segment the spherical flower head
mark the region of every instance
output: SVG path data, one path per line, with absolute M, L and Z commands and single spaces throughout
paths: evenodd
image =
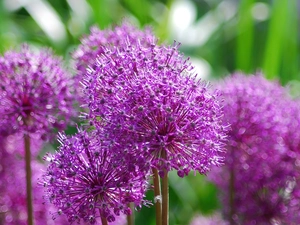
M 0 221 L 7 225 L 26 225 L 27 223 L 26 185 L 25 161 L 22 155 L 11 154 L 13 147 L 12 136 L 7 138 L 3 138 L 0 142 L 0 217 Z M 34 224 L 39 225 L 52 225 L 56 224 L 65 225 L 69 224 L 66 217 L 62 217 L 54 223 L 51 215 L 48 211 L 52 209 L 50 204 L 44 204 L 43 195 L 43 188 L 38 183 L 38 179 L 42 174 L 42 170 L 46 169 L 45 165 L 33 159 L 32 164 L 32 177 L 33 199 L 33 208 Z M 18 141 L 16 141 L 15 149 L 20 147 Z M 20 151 L 16 149 L 15 151 Z
M 64 70 L 60 59 L 53 56 L 50 50 L 43 49 L 38 52 L 34 51 L 24 44 L 20 52 L 12 51 L 7 51 L 0 59 L 0 78 L 1 82 L 0 89 L 0 112 L 1 116 L 0 123 L 0 135 L 6 135 L 18 132 L 37 133 L 44 135 L 56 129 L 60 130 L 66 127 L 67 121 L 73 113 L 72 106 L 73 99 L 70 93 L 71 82 L 71 78 L 68 73 Z
M 135 43 L 139 42 L 145 46 L 149 46 L 151 41 L 155 38 L 150 28 L 146 28 L 144 31 L 140 30 L 125 20 L 120 26 L 117 26 L 112 29 L 108 29 L 102 30 L 95 26 L 91 27 L 89 35 L 82 38 L 81 43 L 73 54 L 73 57 L 76 63 L 76 67 L 81 78 L 85 74 L 86 70 L 89 66 L 93 65 L 98 55 L 100 55 L 105 52 L 105 47 L 112 46 L 119 46 L 121 50 L 125 48 L 128 42 L 137 44 Z
M 223 143 L 226 137 L 226 127 L 222 123 L 223 112 L 218 92 L 210 90 L 208 83 L 197 80 L 192 71 L 192 67 L 189 63 L 179 52 L 177 42 L 172 46 L 158 46 L 153 42 L 150 47 L 145 47 L 139 44 L 128 44 L 124 47 L 125 51 L 114 48 L 107 48 L 104 53 L 97 58 L 97 63 L 87 72 L 84 82 L 86 98 L 90 110 L 89 117 L 96 127 L 105 127 L 107 138 L 119 144 L 120 148 L 126 149 L 136 156 L 144 156 L 146 161 L 150 162 L 150 166 L 159 170 L 162 177 L 164 171 L 177 170 L 180 177 L 187 175 L 190 170 L 198 171 L 202 174 L 206 173 L 212 165 L 221 165 L 223 160 Z
M 96 133 L 90 132 L 80 131 L 77 135 L 70 137 L 61 134 L 60 138 L 61 146 L 54 156 L 47 156 L 50 162 L 46 173 L 44 176 L 44 185 L 46 188 L 46 198 L 58 208 L 56 215 L 65 214 L 71 223 L 80 222 L 84 222 L 87 224 L 94 224 L 102 217 L 106 218 L 108 222 L 114 222 L 116 218 L 122 214 L 132 214 L 128 204 L 133 201 L 136 205 L 142 204 L 147 182 L 142 175 L 135 174 L 128 170 L 125 162 L 119 161 L 120 157 L 115 157 L 113 152 L 109 152 L 106 147 L 100 143 L 104 140 L 99 139 Z
M 227 219 L 233 218 L 237 224 L 277 224 L 276 221 L 286 224 L 288 217 L 288 211 L 292 210 L 288 206 L 292 200 L 299 201 L 300 199 L 295 195 L 300 186 L 297 177 L 299 177 L 299 161 L 297 164 L 297 155 L 289 146 L 287 138 L 288 131 L 294 116 L 288 113 L 294 108 L 294 103 L 288 94 L 287 90 L 281 87 L 279 83 L 268 81 L 262 75 L 246 76 L 242 74 L 236 74 L 225 79 L 218 87 L 222 91 L 225 100 L 224 111 L 224 121 L 231 123 L 231 129 L 228 135 L 228 139 L 226 161 L 224 167 L 213 170 L 210 176 L 220 189 L 224 208 L 224 212 Z

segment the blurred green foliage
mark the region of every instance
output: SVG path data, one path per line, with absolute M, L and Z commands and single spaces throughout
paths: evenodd
M 181 50 L 187 55 L 204 61 L 208 66 L 210 79 L 223 77 L 237 70 L 253 73 L 262 70 L 268 79 L 278 79 L 284 84 L 290 83 L 294 94 L 299 96 L 299 54 L 300 50 L 298 25 L 299 19 L 299 5 L 297 0 L 205 0 L 73 0 L 39 0 L 33 1 L 1 0 L 0 5 L 0 53 L 26 42 L 38 46 L 47 46 L 53 48 L 56 53 L 63 56 L 66 60 L 70 59 L 70 53 L 80 42 L 80 37 L 84 34 L 88 34 L 90 25 L 96 24 L 102 28 L 120 23 L 125 18 L 140 26 L 151 25 L 161 42 L 172 43 L 173 39 L 177 37 L 176 30 L 172 29 L 172 23 L 175 18 L 182 20 L 194 12 L 183 14 L 174 14 L 176 6 L 185 4 L 192 5 L 195 15 L 189 25 L 189 29 L 183 30 Z M 170 174 L 170 224 L 187 224 L 194 214 L 198 212 L 208 214 L 219 208 L 216 188 L 211 184 L 207 182 L 204 176 L 189 176 L 183 179 L 178 178 L 176 174 Z M 147 224 L 151 225 L 155 223 L 154 208 L 143 208 L 136 216 L 137 224 Z M 189 31 L 197 33 L 192 42 L 185 46 L 185 39 L 192 36 Z M 153 200 L 153 193 L 148 193 L 148 198 Z M 200 41 L 201 34 L 206 34 L 206 38 Z
M 120 23 L 125 17 L 140 26 L 151 25 L 162 42 L 171 42 L 177 38 L 176 33 L 171 26 L 174 15 L 175 6 L 178 7 L 178 3 L 187 3 L 193 6 L 196 14 L 192 21 L 193 31 L 200 35 L 210 29 L 210 25 L 214 23 L 213 30 L 209 32 L 205 41 L 200 43 L 196 41 L 188 45 L 184 45 L 185 36 L 189 38 L 189 30 L 184 30 L 185 34 L 182 38 L 183 45 L 181 49 L 187 55 L 201 59 L 208 63 L 211 77 L 221 77 L 239 69 L 250 74 L 262 70 L 269 79 L 279 79 L 284 85 L 291 80 L 299 80 L 299 50 L 298 12 L 299 6 L 296 0 L 283 1 L 279 0 L 225 0 L 221 1 L 213 0 L 99 0 L 63 0 L 33 1 L 1 0 L 0 5 L 0 53 L 23 42 L 27 42 L 40 46 L 48 46 L 54 48 L 56 53 L 69 58 L 69 53 L 78 45 L 80 36 L 89 33 L 89 27 L 94 24 L 98 24 L 102 28 Z M 187 15 L 175 15 L 183 20 Z M 44 18 L 44 24 L 39 21 Z M 52 24 L 52 29 L 46 29 Z

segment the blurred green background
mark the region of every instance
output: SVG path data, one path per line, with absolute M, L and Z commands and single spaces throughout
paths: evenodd
M 197 0 L 47 0 L 0 0 L 0 52 L 2 53 L 8 49 L 15 48 L 24 42 L 39 46 L 47 46 L 53 48 L 55 53 L 65 58 L 68 63 L 70 59 L 70 54 L 80 42 L 80 38 L 84 34 L 88 34 L 90 26 L 96 24 L 102 28 L 118 24 L 125 18 L 140 27 L 150 24 L 162 43 L 171 43 L 176 40 L 182 43 L 181 49 L 186 56 L 190 56 L 200 77 L 211 80 L 223 77 L 235 71 L 243 71 L 247 73 L 263 72 L 268 79 L 278 79 L 283 85 L 290 85 L 294 95 L 299 95 L 300 91 L 299 78 L 299 32 L 298 28 L 300 7 L 297 0 Z M 206 181 L 205 177 L 198 174 L 182 179 L 171 173 L 170 178 L 171 187 L 170 192 L 170 224 L 186 225 L 195 213 L 210 214 L 220 207 L 217 200 L 217 191 L 215 187 Z M 155 224 L 154 208 L 143 208 L 136 216 L 136 224 Z M 153 199 L 153 193 L 148 193 L 148 199 Z

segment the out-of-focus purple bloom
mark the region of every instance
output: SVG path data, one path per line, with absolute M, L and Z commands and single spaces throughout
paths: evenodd
M 24 144 L 24 135 L 22 134 L 17 133 L 17 134 L 10 135 L 5 137 L 5 146 L 6 152 L 10 154 L 14 154 L 18 157 L 25 157 Z M 43 146 L 44 141 L 41 139 L 40 135 L 32 134 L 30 136 L 31 141 L 30 142 L 30 148 L 32 157 L 35 158 L 40 152 Z
M 192 220 L 190 224 L 191 225 L 229 225 L 229 223 L 228 222 L 223 220 L 220 214 L 216 213 L 216 214 L 210 216 L 196 215 Z
M 0 87 L 0 135 L 6 135 L 19 132 L 36 133 L 46 136 L 54 129 L 60 130 L 66 127 L 67 120 L 73 115 L 72 105 L 73 101 L 70 92 L 71 82 L 71 78 L 68 73 L 64 70 L 60 59 L 53 56 L 50 50 L 42 50 L 37 53 L 24 44 L 20 52 L 8 51 L 0 59 L 0 78 L 1 82 Z
M 88 70 L 83 83 L 85 87 L 86 98 L 90 111 L 88 118 L 92 120 L 96 127 L 104 127 L 108 139 L 137 156 L 143 156 L 145 161 L 149 162 L 151 167 L 157 168 L 161 173 L 165 168 L 168 172 L 173 169 L 177 170 L 180 177 L 187 175 L 190 170 L 198 171 L 202 174 L 206 173 L 212 165 L 220 165 L 223 161 L 223 142 L 226 136 L 226 127 L 221 124 L 223 114 L 221 104 L 219 100 L 219 94 L 210 90 L 209 85 L 196 79 L 192 71 L 193 68 L 188 61 L 180 54 L 176 43 L 172 46 L 157 46 L 153 41 L 149 47 L 129 42 L 120 47 L 105 48 L 104 53 L 100 55 L 93 67 Z
M 288 184 L 288 188 L 286 189 L 286 193 L 289 198 L 287 205 L 288 210 L 286 212 L 286 216 L 285 220 L 287 224 L 295 225 L 300 223 L 300 179 L 299 181 L 300 173 L 300 128 L 300 103 L 299 99 L 296 99 L 291 106 L 284 108 L 285 116 L 289 118 L 288 129 L 287 127 L 287 132 L 284 138 L 284 142 L 289 150 L 290 150 L 289 155 L 292 158 L 296 158 L 294 165 L 297 172 L 294 180 Z
M 65 214 L 71 223 L 81 221 L 90 224 L 94 224 L 98 221 L 100 217 L 105 217 L 110 222 L 115 221 L 117 216 L 121 214 L 132 214 L 128 204 L 133 201 L 136 205 L 142 205 L 144 194 L 147 184 L 143 173 L 128 168 L 127 164 L 119 154 L 115 155 L 113 151 L 109 151 L 109 145 L 110 141 L 107 143 L 97 135 L 97 132 L 90 132 L 80 131 L 77 135 L 70 137 L 64 135 L 60 135 L 61 146 L 55 155 L 46 157 L 50 162 L 46 173 L 44 176 L 44 185 L 47 189 L 46 194 L 46 198 L 58 208 L 56 215 Z
M 211 178 L 221 190 L 222 201 L 226 218 L 233 220 L 237 224 L 299 224 L 299 206 L 300 201 L 299 190 L 300 186 L 299 179 L 299 140 L 293 140 L 293 136 L 299 138 L 299 129 L 295 129 L 295 123 L 299 126 L 299 113 L 295 113 L 296 105 L 290 97 L 287 90 L 281 87 L 279 83 L 268 81 L 260 75 L 252 76 L 246 76 L 242 74 L 234 74 L 219 85 L 225 99 L 224 114 L 225 121 L 231 123 L 225 166 L 212 171 Z M 290 134 L 289 128 L 294 127 L 293 132 L 296 134 Z M 291 207 L 292 203 L 297 207 Z M 298 215 L 293 217 L 289 215 Z
M 18 136 L 11 136 L 7 138 L 2 138 L 0 146 L 0 225 L 27 225 L 27 213 L 26 194 L 25 163 L 21 154 L 11 154 L 11 152 L 19 152 L 18 148 L 22 148 L 24 146 L 20 142 Z M 33 197 L 34 223 L 37 225 L 55 225 L 53 224 L 65 225 L 69 224 L 66 217 L 62 217 L 54 223 L 52 216 L 49 212 L 53 206 L 49 204 L 44 204 L 43 196 L 44 190 L 41 186 L 37 184 L 39 178 L 42 174 L 42 170 L 46 170 L 46 166 L 36 161 L 32 161 L 32 171 Z M 34 152 L 39 151 L 35 148 L 40 144 L 32 144 L 32 148 Z M 13 142 L 14 137 L 18 141 Z

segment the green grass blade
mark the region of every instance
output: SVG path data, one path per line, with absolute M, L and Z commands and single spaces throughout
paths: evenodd
M 268 79 L 278 78 L 279 71 L 281 63 L 283 47 L 284 33 L 287 22 L 288 7 L 289 1 L 279 0 L 274 0 L 270 22 L 268 34 L 267 38 L 266 47 L 264 58 L 263 71 Z
M 111 7 L 110 0 L 87 0 L 93 10 L 94 21 L 98 24 L 101 29 L 106 28 L 112 21 L 112 14 L 110 9 Z M 118 12 L 113 12 L 116 13 Z
M 291 80 L 299 79 L 299 66 L 298 53 L 297 51 L 299 47 L 297 42 L 298 40 L 298 32 L 297 9 L 297 0 L 289 0 L 288 2 L 288 6 L 287 21 L 285 25 L 285 32 L 282 33 L 284 34 L 283 41 L 282 66 L 282 70 L 280 75 L 280 79 L 284 84 Z
M 152 19 L 150 18 L 150 14 L 151 4 L 146 0 L 138 0 L 140 1 L 132 0 L 124 0 L 122 1 L 126 9 L 132 13 L 138 20 L 142 25 L 149 23 Z
M 237 34 L 236 57 L 236 69 L 242 70 L 245 72 L 251 72 L 253 49 L 254 25 L 253 16 L 252 18 L 251 11 L 252 7 L 255 0 L 242 0 L 240 4 L 239 14 L 238 16 L 239 18 L 237 26 Z

